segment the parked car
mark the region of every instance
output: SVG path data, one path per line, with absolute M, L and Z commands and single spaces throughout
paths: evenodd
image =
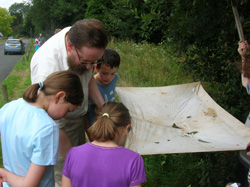
M 6 43 L 5 41 L 4 50 L 4 54 L 7 55 L 7 53 L 17 53 L 24 54 L 25 52 L 25 43 L 22 43 L 24 42 L 20 39 L 7 39 Z

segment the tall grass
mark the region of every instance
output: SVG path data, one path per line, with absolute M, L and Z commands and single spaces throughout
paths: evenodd
M 195 187 L 220 186 L 224 186 L 227 182 L 235 180 L 235 172 L 237 164 L 237 153 L 233 152 L 224 152 L 222 153 L 202 153 L 182 154 L 160 155 L 149 155 L 143 156 L 147 178 L 147 182 L 142 185 L 145 187 L 163 186 L 172 187 L 185 187 L 190 186 Z M 193 82 L 193 80 L 180 71 L 179 63 L 182 59 L 175 58 L 171 50 L 158 46 L 146 43 L 135 43 L 132 41 L 119 41 L 111 40 L 108 47 L 114 49 L 120 54 L 121 60 L 121 64 L 118 73 L 119 75 L 118 86 L 139 87 L 154 87 L 181 84 Z M 25 62 L 25 65 L 22 65 L 21 60 L 3 83 L 8 86 L 9 99 L 12 100 L 22 97 L 23 92 L 30 83 L 30 79 L 29 62 Z M 0 107 L 6 102 L 0 101 Z M 32 48 L 32 54 L 35 50 Z
M 109 47 L 113 48 L 120 54 L 121 58 L 121 63 L 120 67 L 118 71 L 119 77 L 118 86 L 148 87 L 165 86 L 185 83 L 193 81 L 189 78 L 179 71 L 179 65 L 176 58 L 174 58 L 171 51 L 163 48 L 163 47 L 145 43 L 141 44 L 141 43 L 137 44 L 131 41 L 124 41 L 116 42 L 112 40 L 109 45 Z

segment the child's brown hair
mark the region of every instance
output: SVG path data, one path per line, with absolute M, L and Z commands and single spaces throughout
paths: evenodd
M 38 95 L 38 90 L 47 96 L 50 95 L 54 95 L 63 90 L 66 94 L 66 101 L 74 105 L 78 105 L 79 106 L 82 104 L 84 95 L 83 92 L 82 86 L 79 77 L 73 72 L 68 70 L 66 71 L 59 71 L 51 74 L 42 82 L 34 84 L 28 87 L 25 91 L 23 95 L 23 98 L 25 101 L 33 103 L 36 102 Z

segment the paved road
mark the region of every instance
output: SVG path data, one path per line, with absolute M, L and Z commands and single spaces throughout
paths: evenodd
M 23 55 L 16 54 L 12 54 L 4 55 L 4 43 L 1 43 L 0 46 L 0 83 L 7 77 L 12 70 L 13 68 L 17 63 L 22 56 Z M 27 50 L 29 46 L 29 40 L 23 40 L 23 41 L 25 44 L 25 49 Z

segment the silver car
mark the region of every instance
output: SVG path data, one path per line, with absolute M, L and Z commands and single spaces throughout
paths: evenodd
M 4 54 L 7 55 L 7 53 L 17 53 L 24 54 L 25 52 L 25 43 L 22 43 L 24 42 L 20 39 L 7 39 L 6 43 L 5 41 L 4 50 Z

